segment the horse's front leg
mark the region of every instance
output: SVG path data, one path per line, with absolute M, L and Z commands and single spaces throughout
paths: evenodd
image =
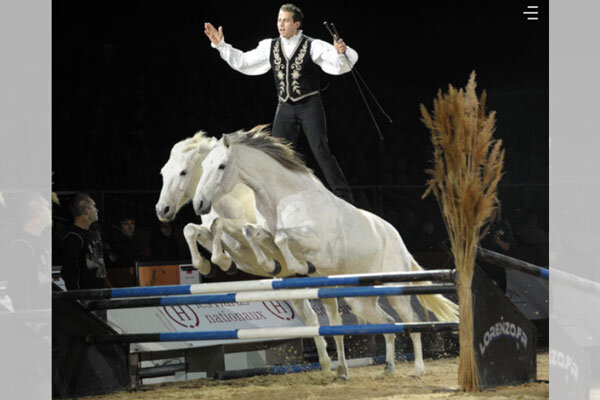
M 231 231 L 235 229 L 231 227 L 230 220 L 223 218 L 216 218 L 213 222 L 210 229 L 212 234 L 212 252 L 211 261 L 218 266 L 224 271 L 228 271 L 232 265 L 232 259 L 223 251 L 222 240 L 223 232 L 224 230 Z
M 202 257 L 197 247 L 197 243 L 200 243 L 203 247 L 208 249 L 212 241 L 212 235 L 209 229 L 204 226 L 192 223 L 188 223 L 184 228 L 183 232 L 185 239 L 190 251 L 193 266 L 200 271 L 201 275 L 208 275 L 211 270 L 210 262 Z
M 277 248 L 274 243 L 272 234 L 261 227 L 253 224 L 246 224 L 242 230 L 246 242 L 247 242 L 255 256 L 256 260 L 258 266 L 271 275 L 278 275 L 281 271 L 282 268 L 280 262 L 273 258 L 268 258 L 263 249 L 264 247 L 269 253 L 274 254 L 277 252 Z

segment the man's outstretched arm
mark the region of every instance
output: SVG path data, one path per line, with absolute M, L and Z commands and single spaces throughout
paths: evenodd
M 211 46 L 219 51 L 221 57 L 235 70 L 247 75 L 260 75 L 268 72 L 271 68 L 269 60 L 269 55 L 271 40 L 268 39 L 261 41 L 256 49 L 246 52 L 234 48 L 229 44 L 224 41 L 223 29 L 221 25 L 218 30 L 210 23 L 205 23 L 205 33 L 211 42 Z

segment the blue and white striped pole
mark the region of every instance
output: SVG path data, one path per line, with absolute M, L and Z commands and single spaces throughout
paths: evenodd
M 226 282 L 204 283 L 188 285 L 179 285 L 123 288 L 80 290 L 53 293 L 53 298 L 74 299 L 99 299 L 160 296 L 223 293 L 268 290 L 290 289 L 316 287 L 339 286 L 378 285 L 385 283 L 411 282 L 418 281 L 435 281 L 454 282 L 454 270 L 434 270 L 410 272 L 399 272 L 360 274 L 314 277 L 265 279 L 261 280 Z
M 308 299 L 308 300 L 330 298 L 355 297 L 389 296 L 398 295 L 439 294 L 456 293 L 454 284 L 437 284 L 435 285 L 378 286 L 327 288 L 284 289 L 275 291 L 262 291 L 220 294 L 198 295 L 178 296 L 142 299 L 93 300 L 86 302 L 86 308 L 91 309 L 114 309 L 167 306 L 195 304 L 236 303 L 244 302 L 277 301 Z
M 87 341 L 91 343 L 131 343 L 154 342 L 185 341 L 218 340 L 237 339 L 241 340 L 256 339 L 276 339 L 299 338 L 309 338 L 319 336 L 359 335 L 410 332 L 453 331 L 458 330 L 459 324 L 455 322 L 434 322 L 420 323 L 403 323 L 381 324 L 323 326 L 288 327 L 284 328 L 264 328 L 215 331 L 177 332 L 107 335 L 88 336 Z

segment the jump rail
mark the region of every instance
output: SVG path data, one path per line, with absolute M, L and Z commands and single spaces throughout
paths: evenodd
M 549 278 L 549 270 L 524 261 L 520 260 L 495 252 L 482 248 L 478 248 L 477 259 L 483 261 L 488 262 L 500 267 L 519 271 L 527 274 L 536 276 L 548 280 Z
M 433 285 L 353 287 L 313 289 L 309 288 L 299 289 L 286 289 L 275 291 L 263 291 L 205 295 L 192 295 L 155 298 L 113 300 L 93 300 L 86 303 L 87 309 L 113 309 L 168 306 L 190 304 L 205 304 L 268 301 L 277 301 L 303 299 L 316 299 L 350 297 L 359 297 L 401 295 L 434 294 L 456 293 L 455 285 L 449 284 Z
M 316 326 L 280 328 L 240 329 L 235 330 L 213 331 L 187 332 L 148 333 L 136 334 L 106 335 L 89 336 L 85 339 L 89 343 L 130 343 L 207 340 L 246 339 L 309 338 L 317 336 L 356 335 L 388 333 L 445 331 L 456 331 L 459 327 L 458 322 L 434 322 L 422 323 L 413 323 L 374 324 L 358 325 Z
M 446 282 L 454 282 L 455 271 L 448 269 L 443 270 L 434 270 L 410 272 L 399 272 L 312 277 L 290 278 L 281 278 L 246 281 L 205 283 L 188 285 L 180 285 L 103 289 L 75 290 L 53 293 L 53 298 L 68 299 L 104 299 L 134 297 L 143 297 L 200 294 L 225 293 L 267 290 L 307 288 L 311 287 L 380 285 L 386 283 L 425 281 L 432 280 Z

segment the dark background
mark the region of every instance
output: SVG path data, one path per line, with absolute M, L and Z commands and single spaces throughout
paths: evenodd
M 548 201 L 548 3 L 540 2 L 540 21 L 526 21 L 524 1 L 500 1 L 421 2 L 417 4 L 378 2 L 296 2 L 305 14 L 304 31 L 309 36 L 330 41 L 322 21 L 334 22 L 347 44 L 359 52 L 358 70 L 394 122 L 390 125 L 371 103 L 386 140 L 381 143 L 350 74 L 335 77 L 322 74 L 322 86 L 329 85 L 323 96 L 332 151 L 358 196 L 361 207 L 373 210 L 399 227 L 408 208 L 422 221 L 430 217 L 441 223 L 434 200 L 420 201 L 426 176 L 423 172 L 431 157 L 429 133 L 420 120 L 419 103 L 431 108 L 436 92 L 449 86 L 464 87 L 472 70 L 477 72 L 478 91 L 488 91 L 488 109 L 497 111 L 497 137 L 503 140 L 506 151 L 505 173 L 500 191 L 504 214 L 517 219 L 526 208 L 536 208 L 542 227 L 547 225 Z M 205 20 L 224 27 L 225 40 L 241 50 L 252 50 L 262 38 L 277 37 L 276 20 L 281 1 L 241 2 L 77 1 L 53 1 L 53 190 L 60 192 L 88 190 L 99 200 L 105 223 L 123 207 L 133 210 L 139 221 L 154 224 L 153 207 L 162 183 L 158 173 L 174 143 L 201 129 L 214 136 L 272 121 L 277 101 L 271 72 L 254 78 L 234 71 L 219 57 L 202 31 Z M 320 173 L 301 134 L 300 150 L 307 154 L 308 164 Z M 181 218 L 192 218 L 188 210 Z

